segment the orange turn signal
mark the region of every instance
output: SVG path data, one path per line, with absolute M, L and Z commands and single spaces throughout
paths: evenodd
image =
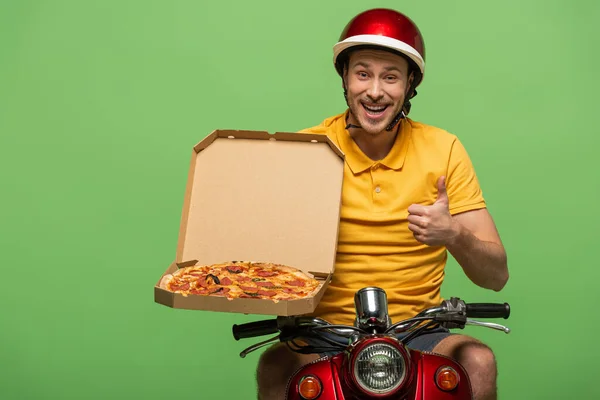
M 456 370 L 448 366 L 443 367 L 439 368 L 436 374 L 436 383 L 439 388 L 444 391 L 450 391 L 454 389 L 458 386 L 459 382 L 459 376 Z
M 303 377 L 302 377 L 298 385 L 298 390 L 300 395 L 303 399 L 310 400 L 317 399 L 321 393 L 322 389 L 322 385 L 319 379 L 313 376 L 308 375 Z

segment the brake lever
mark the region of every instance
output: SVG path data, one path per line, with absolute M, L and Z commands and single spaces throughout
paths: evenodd
M 278 341 L 280 337 L 280 335 L 278 335 L 270 339 L 255 344 L 249 347 L 244 350 L 239 354 L 241 358 L 245 358 L 247 354 L 248 354 L 260 348 L 270 344 L 273 342 Z
M 466 324 L 469 325 L 479 326 L 491 328 L 493 329 L 502 331 L 507 334 L 511 332 L 510 328 L 507 327 L 499 324 L 488 322 L 483 322 L 467 318 Z

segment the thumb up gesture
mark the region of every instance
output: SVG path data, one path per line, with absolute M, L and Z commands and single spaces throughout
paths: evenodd
M 438 179 L 437 185 L 438 191 L 438 197 L 436 201 L 433 205 L 427 206 L 416 204 L 411 205 L 408 209 L 409 214 L 408 219 L 409 224 L 408 227 L 413 233 L 414 237 L 420 242 L 432 246 L 438 246 L 445 245 L 451 241 L 458 233 L 456 223 L 449 211 L 449 201 L 446 189 L 445 181 L 445 177 L 443 176 Z

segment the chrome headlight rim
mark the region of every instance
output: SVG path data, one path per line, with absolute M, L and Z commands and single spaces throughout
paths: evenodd
M 383 396 L 387 396 L 395 393 L 401 390 L 409 379 L 410 375 L 410 358 L 408 352 L 405 347 L 394 338 L 386 337 L 381 337 L 374 340 L 373 338 L 366 338 L 358 342 L 351 353 L 350 372 L 354 383 L 358 389 L 368 395 Z M 387 347 L 393 351 L 398 353 L 400 357 L 402 371 L 399 379 L 394 385 L 384 389 L 374 389 L 367 386 L 360 382 L 358 371 L 358 362 L 361 355 L 366 351 L 375 346 L 383 346 Z

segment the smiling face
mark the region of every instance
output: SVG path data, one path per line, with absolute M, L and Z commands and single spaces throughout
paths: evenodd
M 350 56 L 347 67 L 344 72 L 344 81 L 346 86 L 348 103 L 350 110 L 349 122 L 359 126 L 367 133 L 373 135 L 381 133 L 392 122 L 394 118 L 402 109 L 407 92 L 413 79 L 413 75 L 408 76 L 409 64 L 402 56 L 381 50 L 364 49 L 353 52 Z

